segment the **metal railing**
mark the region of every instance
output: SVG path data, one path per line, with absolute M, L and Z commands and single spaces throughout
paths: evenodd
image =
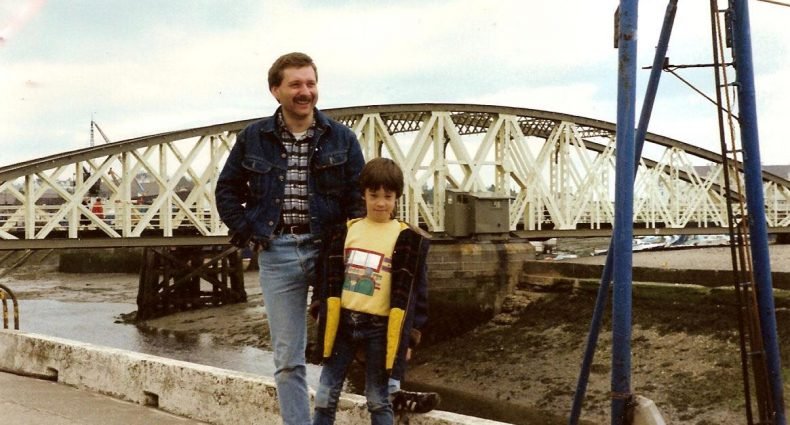
M 14 329 L 19 331 L 19 307 L 17 299 L 14 293 L 11 289 L 4 285 L 0 283 L 0 300 L 2 300 L 3 318 L 3 328 L 8 330 L 9 326 L 9 318 L 8 297 L 12 300 L 13 307 L 13 311 Z

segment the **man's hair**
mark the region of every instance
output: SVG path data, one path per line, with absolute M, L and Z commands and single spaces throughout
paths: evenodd
M 386 158 L 375 158 L 366 163 L 362 170 L 359 179 L 360 187 L 363 193 L 368 189 L 374 191 L 380 188 L 395 192 L 398 198 L 402 195 L 404 186 L 404 177 L 401 169 L 393 160 Z
M 278 86 L 282 83 L 283 77 L 283 70 L 287 68 L 299 68 L 307 66 L 311 66 L 316 74 L 316 80 L 318 77 L 317 68 L 311 57 L 306 54 L 299 52 L 291 52 L 281 56 L 273 63 L 268 72 L 268 78 L 269 88 Z

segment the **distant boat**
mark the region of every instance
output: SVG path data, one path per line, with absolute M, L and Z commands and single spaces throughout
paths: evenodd
M 728 235 L 691 235 L 684 240 L 681 246 L 725 246 L 730 244 L 730 239 Z
M 634 238 L 632 244 L 632 251 L 634 252 L 681 248 L 711 246 L 728 246 L 730 239 L 728 235 L 667 235 L 665 236 L 646 236 Z M 602 255 L 607 253 L 609 249 L 596 249 L 592 255 Z
M 669 247 L 672 241 L 672 236 L 646 236 L 644 237 L 634 238 L 632 244 L 632 250 L 637 251 L 652 250 L 665 248 Z

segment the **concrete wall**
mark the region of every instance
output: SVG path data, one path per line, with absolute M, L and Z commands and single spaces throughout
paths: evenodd
M 599 282 L 603 271 L 603 265 L 556 261 L 524 261 L 522 281 L 534 287 L 540 287 L 544 289 L 554 287 L 559 288 L 568 287 L 591 279 L 594 283 Z M 632 267 L 633 282 L 647 282 L 696 285 L 708 287 L 732 287 L 732 271 L 725 269 L 718 270 L 712 269 L 688 269 L 641 267 Z M 775 289 L 790 289 L 790 273 L 773 271 L 772 276 L 772 284 Z
M 280 424 L 276 387 L 272 378 L 169 359 L 134 352 L 11 330 L 0 330 L 0 370 L 52 379 L 64 384 L 145 405 L 154 406 L 171 413 L 219 425 L 260 424 Z M 413 425 L 494 425 L 503 423 L 439 411 L 421 415 L 411 415 L 406 422 Z M 346 393 L 341 400 L 336 424 L 369 424 L 364 397 Z

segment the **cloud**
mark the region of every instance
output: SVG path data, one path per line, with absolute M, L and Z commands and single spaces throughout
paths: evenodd
M 614 4 L 560 0 L 552 2 L 505 0 L 496 3 L 467 0 L 380 2 L 345 1 L 246 2 L 232 9 L 220 3 L 160 2 L 143 1 L 121 8 L 104 4 L 49 2 L 18 36 L 1 50 L 4 63 L 0 70 L 0 90 L 7 101 L 0 103 L 0 125 L 3 129 L 4 163 L 86 146 L 91 115 L 114 140 L 182 128 L 267 115 L 277 106 L 266 88 L 266 73 L 271 62 L 282 53 L 297 50 L 311 54 L 318 64 L 321 90 L 320 108 L 389 103 L 444 102 L 497 104 L 558 111 L 612 121 L 616 115 L 617 51 L 612 47 Z M 780 77 L 789 74 L 787 49 L 790 35 L 783 27 L 789 12 L 758 3 L 753 9 L 755 53 L 762 135 L 772 144 L 779 137 L 783 112 L 788 109 L 788 83 Z M 664 73 L 650 130 L 684 140 L 703 138 L 715 131 L 713 108 L 676 79 Z M 707 2 L 680 3 L 669 54 L 673 64 L 710 62 L 710 34 Z M 666 5 L 662 2 L 641 2 L 639 17 L 639 67 L 651 64 Z M 711 71 L 705 69 L 682 74 L 712 93 Z M 639 106 L 649 72 L 638 70 Z M 0 11 L 12 3 L 3 1 Z
M 616 107 L 610 99 L 601 99 L 599 95 L 601 89 L 592 83 L 579 83 L 537 87 L 524 86 L 511 88 L 501 91 L 463 99 L 461 103 L 475 103 L 491 105 L 509 106 L 550 111 L 601 119 L 605 119 L 610 116 Z

